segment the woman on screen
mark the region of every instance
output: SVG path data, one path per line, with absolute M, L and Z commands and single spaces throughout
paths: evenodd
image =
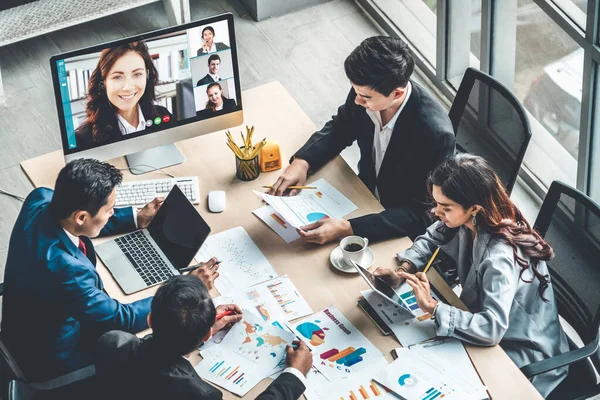
M 206 26 L 202 31 L 202 47 L 196 51 L 198 56 L 205 54 L 212 53 L 214 52 L 229 49 L 229 46 L 221 42 L 214 42 L 215 32 L 214 28 L 210 26 Z
M 144 42 L 139 41 L 103 50 L 96 67 L 90 77 L 88 88 L 88 100 L 86 106 L 86 120 L 76 129 L 77 147 L 82 149 L 94 147 L 122 140 L 129 134 L 143 130 L 157 117 L 169 121 L 172 117 L 167 109 L 154 104 L 155 96 L 155 87 L 158 80 L 158 73 L 149 55 L 147 46 Z
M 206 104 L 205 111 L 212 112 L 223 111 L 228 112 L 233 110 L 236 106 L 235 100 L 225 97 L 222 93 L 222 88 L 219 82 L 213 82 L 207 86 L 207 90 L 208 100 Z
M 556 302 L 546 261 L 553 257 L 553 250 L 527 222 L 517 207 L 513 204 L 499 178 L 483 158 L 469 154 L 459 154 L 449 159 L 432 172 L 428 185 L 436 205 L 433 211 L 440 220 L 429 227 L 423 235 L 417 237 L 410 248 L 397 254 L 402 264 L 395 270 L 378 268 L 374 273 L 396 287 L 405 281 L 413 288 L 417 303 L 423 311 L 431 314 L 435 321 L 437 335 L 454 337 L 468 343 L 484 346 L 499 344 L 519 367 L 569 351 L 567 340 L 559 322 Z M 437 302 L 431 295 L 427 276 L 421 271 L 438 247 L 456 262 L 457 278 L 462 286 L 461 299 L 470 311 L 463 311 L 450 305 Z M 567 366 L 534 376 L 531 382 L 545 398 L 567 375 Z

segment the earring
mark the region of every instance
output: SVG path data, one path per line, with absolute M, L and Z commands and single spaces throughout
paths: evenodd
M 472 214 L 472 223 L 475 227 L 476 223 L 476 214 Z
M 105 92 L 105 86 L 103 81 L 100 81 L 98 84 L 98 94 L 103 95 Z

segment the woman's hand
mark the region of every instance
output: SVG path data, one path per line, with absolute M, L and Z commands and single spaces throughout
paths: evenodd
M 398 273 L 394 269 L 388 268 L 377 267 L 373 273 L 373 275 L 379 278 L 394 288 L 398 287 L 404 282 L 405 278 L 400 275 L 401 269 Z
M 400 276 L 404 278 L 407 284 L 411 286 L 419 307 L 425 312 L 430 313 L 432 312 L 437 302 L 431 295 L 429 282 L 426 275 L 422 272 L 419 272 L 415 274 L 409 274 L 405 272 L 400 272 Z

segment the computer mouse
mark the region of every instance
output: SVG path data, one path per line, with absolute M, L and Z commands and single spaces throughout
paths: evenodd
M 226 204 L 226 196 L 224 191 L 220 191 L 210 191 L 208 194 L 208 207 L 211 212 L 218 213 L 224 211 Z

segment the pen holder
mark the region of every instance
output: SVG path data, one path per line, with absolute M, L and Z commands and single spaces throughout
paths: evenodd
M 241 180 L 246 181 L 251 181 L 256 179 L 260 174 L 259 158 L 258 155 L 251 159 L 242 159 L 236 156 L 236 177 Z

